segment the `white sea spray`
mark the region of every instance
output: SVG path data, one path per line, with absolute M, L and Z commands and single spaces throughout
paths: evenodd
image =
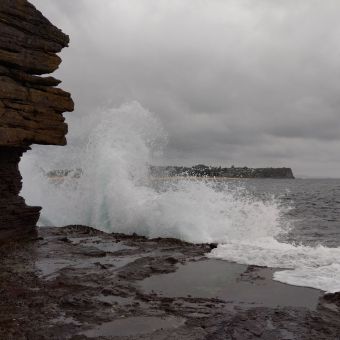
M 70 140 L 67 148 L 45 147 L 36 147 L 24 157 L 20 165 L 24 179 L 23 194 L 29 205 L 43 205 L 40 225 L 62 226 L 69 224 L 78 224 L 89 225 L 108 232 L 138 233 L 150 237 L 174 237 L 191 242 L 215 242 L 219 244 L 208 256 L 246 264 L 253 264 L 287 269 L 275 273 L 274 278 L 282 282 L 319 288 L 328 291 L 340 291 L 340 249 L 335 248 L 298 246 L 278 241 L 279 236 L 286 233 L 291 227 L 285 217 L 286 209 L 275 198 L 260 199 L 253 196 L 243 188 L 209 180 L 178 179 L 167 182 L 162 185 L 154 185 L 149 176 L 149 165 L 153 163 L 154 156 L 159 154 L 166 142 L 166 135 L 157 117 L 135 101 L 117 108 L 101 110 L 85 143 L 80 145 Z M 62 178 L 51 178 L 45 174 L 54 169 L 72 169 L 71 173 Z

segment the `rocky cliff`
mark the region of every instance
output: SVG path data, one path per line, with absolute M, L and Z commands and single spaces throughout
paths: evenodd
M 73 103 L 70 94 L 56 87 L 61 82 L 51 76 L 41 77 L 42 74 L 51 73 L 57 69 L 61 61 L 57 53 L 69 44 L 69 37 L 49 22 L 32 4 L 25 0 L 0 0 L 0 7 L 0 241 L 24 236 L 33 231 L 39 216 L 40 207 L 28 207 L 23 198 L 18 195 L 21 189 L 21 177 L 18 168 L 18 164 L 23 153 L 28 150 L 31 144 L 41 144 L 64 145 L 66 141 L 67 126 L 64 121 L 63 112 L 73 110 Z

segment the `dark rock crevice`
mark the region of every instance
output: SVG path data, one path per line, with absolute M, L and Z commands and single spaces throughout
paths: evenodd
M 22 178 L 19 171 L 18 164 L 22 155 L 28 149 L 24 148 L 20 148 L 0 147 L 0 190 L 1 194 L 0 199 L 0 243 L 9 239 L 11 240 L 21 238 L 34 232 L 34 228 L 39 217 L 40 207 L 30 207 L 26 205 L 25 200 L 21 197 L 19 195 L 22 185 Z

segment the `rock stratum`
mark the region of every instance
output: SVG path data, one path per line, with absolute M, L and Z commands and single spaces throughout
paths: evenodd
M 63 112 L 73 111 L 74 107 L 70 94 L 56 87 L 61 82 L 51 76 L 43 77 L 42 74 L 49 74 L 55 71 L 61 62 L 60 57 L 56 54 L 69 44 L 69 37 L 51 23 L 31 4 L 25 0 L 0 0 L 0 7 L 0 241 L 15 238 L 20 238 L 33 231 L 39 216 L 40 207 L 28 207 L 23 198 L 19 196 L 22 184 L 18 164 L 23 153 L 27 151 L 32 144 L 66 145 L 67 125 L 64 121 Z

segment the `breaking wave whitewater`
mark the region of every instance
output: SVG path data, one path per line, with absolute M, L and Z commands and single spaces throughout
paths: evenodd
M 160 182 L 150 178 L 148 169 L 150 164 L 159 156 L 166 141 L 166 135 L 157 117 L 144 108 L 136 101 L 114 109 L 103 110 L 97 114 L 97 120 L 87 138 L 80 143 L 69 138 L 69 146 L 61 149 L 56 147 L 36 147 L 23 158 L 20 167 L 25 180 L 22 194 L 30 205 L 42 205 L 43 209 L 39 225 L 63 226 L 69 224 L 78 224 L 89 225 L 107 232 L 137 233 L 150 237 L 174 237 L 191 242 L 215 242 L 219 244 L 208 256 L 241 263 L 282 268 L 287 270 L 277 271 L 274 276 L 276 280 L 297 285 L 309 286 L 332 292 L 340 290 L 340 248 L 310 247 L 279 242 L 292 226 L 285 216 L 288 208 L 281 204 L 279 200 L 272 197 L 264 199 L 256 198 L 243 188 L 218 181 L 183 179 Z M 64 177 L 53 177 L 50 172 L 57 169 L 67 169 L 72 170 Z

